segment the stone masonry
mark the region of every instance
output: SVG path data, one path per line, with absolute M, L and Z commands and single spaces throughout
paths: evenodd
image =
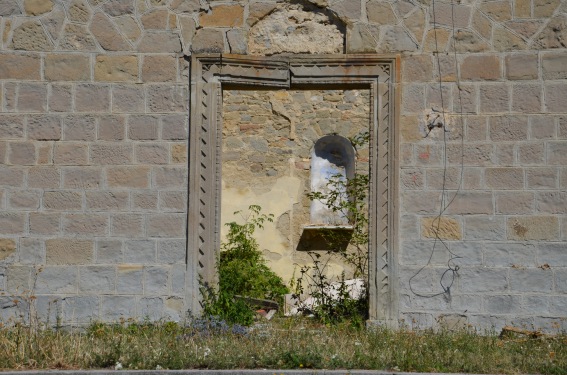
M 195 53 L 229 53 L 250 55 L 363 53 L 397 55 L 401 62 L 394 87 L 398 96 L 396 124 L 398 237 L 397 264 L 399 323 L 415 328 L 469 324 L 480 329 L 498 329 L 507 324 L 554 331 L 567 329 L 567 0 L 472 0 L 451 3 L 447 0 L 296 0 L 0 0 L 0 321 L 18 320 L 32 302 L 40 320 L 83 325 L 95 320 L 114 321 L 122 318 L 183 320 L 188 312 L 186 282 L 187 258 L 187 224 L 189 104 L 189 61 Z M 271 167 L 261 157 L 266 143 L 274 141 L 267 135 L 250 147 L 234 146 L 251 160 L 246 176 L 269 176 Z M 309 121 L 297 115 L 296 137 L 308 140 Z M 258 132 L 265 122 L 251 123 L 243 132 Z M 278 93 L 272 90 L 255 98 L 261 102 Z M 293 168 L 310 165 L 303 156 Z M 231 111 L 225 107 L 226 124 L 231 124 Z M 321 107 L 334 102 L 323 95 Z M 236 90 L 224 99 L 238 100 Z M 326 134 L 338 123 L 330 121 Z

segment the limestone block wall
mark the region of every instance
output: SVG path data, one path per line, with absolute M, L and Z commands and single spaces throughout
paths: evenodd
M 190 54 L 206 52 L 269 55 L 284 53 L 342 53 L 399 54 L 401 62 L 397 92 L 399 99 L 397 126 L 399 187 L 397 194 L 399 247 L 396 262 L 399 273 L 398 307 L 400 321 L 415 327 L 468 323 L 480 328 L 499 328 L 505 324 L 535 326 L 551 330 L 566 329 L 567 293 L 567 98 L 567 0 L 434 1 L 328 0 L 283 1 L 257 0 L 0 0 L 0 313 L 3 320 L 18 317 L 33 294 L 38 316 L 71 324 L 123 318 L 182 319 L 185 315 L 186 223 L 189 79 Z

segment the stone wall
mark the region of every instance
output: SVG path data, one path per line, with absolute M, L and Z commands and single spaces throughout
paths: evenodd
M 0 0 L 0 294 L 2 320 L 17 317 L 27 298 L 16 306 L 13 296 L 37 296 L 35 303 L 41 319 L 61 317 L 63 322 L 75 324 L 123 317 L 181 319 L 185 314 L 186 227 L 189 63 L 191 53 L 213 52 L 266 55 L 285 53 L 386 53 L 401 55 L 397 132 L 399 136 L 398 251 L 400 320 L 412 326 L 433 326 L 440 322 L 498 329 L 505 324 L 534 326 L 550 330 L 566 329 L 567 293 L 567 58 L 567 1 L 559 0 L 436 1 L 322 0 L 299 1 L 145 0 Z M 439 221 L 442 203 L 448 205 Z

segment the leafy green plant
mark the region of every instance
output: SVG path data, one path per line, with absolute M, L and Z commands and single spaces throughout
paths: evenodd
M 368 200 L 369 178 L 368 174 L 357 172 L 352 178 L 346 179 L 340 173 L 330 177 L 327 183 L 327 190 L 308 192 L 307 197 L 312 201 L 320 201 L 331 211 L 348 218 L 352 231 L 348 246 L 344 246 L 344 235 L 323 228 L 321 232 L 330 248 L 324 256 L 318 252 L 308 252 L 313 264 L 300 267 L 300 275 L 293 283 L 295 288 L 294 297 L 302 305 L 301 296 L 306 293 L 315 299 L 316 304 L 308 307 L 311 312 L 324 323 L 337 323 L 349 319 L 355 326 L 360 326 L 366 317 L 368 310 Z M 363 287 L 362 295 L 353 298 L 351 286 L 347 284 L 345 272 L 336 280 L 330 279 L 327 275 L 329 261 L 337 257 L 352 269 L 352 279 L 362 279 Z M 369 132 L 364 132 L 350 139 L 351 143 L 355 149 L 369 142 Z
M 244 217 L 244 223 L 231 222 L 226 224 L 229 228 L 226 240 L 222 243 L 220 256 L 217 263 L 219 280 L 218 292 L 209 288 L 204 291 L 204 311 L 206 315 L 218 316 L 232 323 L 248 325 L 252 323 L 254 315 L 252 310 L 245 300 L 237 297 L 245 297 L 275 300 L 281 304 L 283 300 L 283 296 L 288 290 L 281 278 L 270 269 L 263 258 L 257 241 L 254 237 L 254 232 L 258 229 L 262 229 L 265 222 L 273 222 L 273 215 L 262 214 L 260 205 L 250 205 L 248 214 Z M 235 214 L 242 213 L 238 210 Z

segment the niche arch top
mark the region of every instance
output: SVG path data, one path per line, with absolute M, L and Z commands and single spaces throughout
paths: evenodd
M 395 203 L 396 191 L 396 142 L 394 125 L 395 107 L 396 68 L 399 64 L 399 58 L 392 56 L 362 55 L 299 55 L 266 57 L 226 54 L 208 54 L 192 56 L 190 82 L 191 90 L 190 117 L 187 250 L 186 288 L 188 307 L 193 313 L 200 313 L 200 284 L 215 286 L 216 282 L 215 264 L 220 247 L 220 229 L 222 121 L 222 88 L 275 89 L 350 89 L 357 88 L 370 90 L 369 130 L 370 134 L 369 157 L 370 176 L 369 197 L 369 316 L 370 320 L 392 326 L 396 325 L 398 317 L 396 261 L 397 248 L 395 226 L 397 216 Z

